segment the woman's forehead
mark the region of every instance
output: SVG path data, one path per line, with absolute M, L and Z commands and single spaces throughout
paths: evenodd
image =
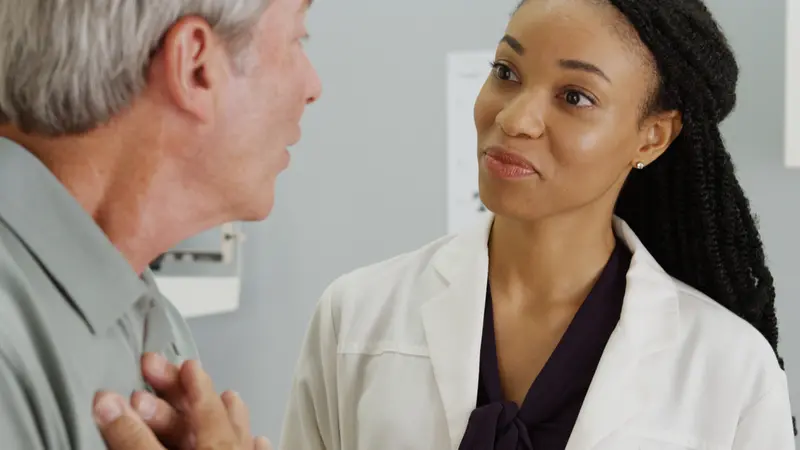
M 600 3 L 596 0 L 529 0 L 512 16 L 505 33 L 520 43 L 528 57 L 584 60 L 602 68 L 612 79 L 614 75 L 625 78 L 631 70 L 641 70 L 643 66 L 651 66 L 648 54 L 635 31 L 616 8 L 605 2 Z

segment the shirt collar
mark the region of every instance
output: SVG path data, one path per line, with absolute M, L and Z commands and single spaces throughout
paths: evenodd
M 83 316 L 94 333 L 102 332 L 114 323 L 151 289 L 135 272 L 128 262 L 79 203 L 44 165 L 26 149 L 8 139 L 0 138 L 0 198 L 0 217 L 19 238 L 50 275 L 67 294 Z

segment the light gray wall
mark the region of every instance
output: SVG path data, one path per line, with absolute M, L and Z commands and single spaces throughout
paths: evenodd
M 325 84 L 322 100 L 306 114 L 303 142 L 294 149 L 291 169 L 280 177 L 276 208 L 268 222 L 246 227 L 245 281 L 240 312 L 191 321 L 204 361 L 220 389 L 235 388 L 250 405 L 255 433 L 265 433 L 277 441 L 295 359 L 314 303 L 328 282 L 346 271 L 419 246 L 445 233 L 445 53 L 451 50 L 493 48 L 517 0 L 405 0 L 399 1 L 350 0 L 315 2 L 308 20 L 312 38 L 307 48 Z M 708 0 L 730 37 L 743 67 L 738 108 L 724 128 L 742 180 L 758 213 L 777 284 L 784 354 L 792 383 L 793 400 L 800 410 L 800 304 L 800 271 L 791 267 L 800 253 L 800 238 L 791 230 L 800 230 L 800 171 L 783 169 L 784 1 Z

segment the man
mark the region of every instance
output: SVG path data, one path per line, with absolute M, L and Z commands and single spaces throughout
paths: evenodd
M 126 397 L 136 391 L 133 405 L 147 410 L 147 389 L 164 395 L 149 376 L 143 378 L 140 357 L 147 352 L 159 353 L 174 365 L 197 357 L 188 327 L 175 309 L 160 295 L 147 268 L 150 261 L 179 242 L 199 232 L 229 221 L 264 219 L 272 209 L 275 178 L 289 164 L 286 148 L 299 140 L 301 114 L 320 95 L 320 81 L 302 49 L 308 0 L 108 0 L 99 5 L 93 0 L 6 0 L 0 6 L 0 205 L 0 434 L 3 448 L 32 450 L 50 448 L 94 449 L 106 447 L 91 412 L 96 391 L 110 391 Z M 222 409 L 230 414 L 228 428 L 241 427 L 241 399 L 229 393 L 209 408 L 206 403 L 172 398 L 187 418 L 212 417 Z M 195 367 L 181 384 L 184 393 L 214 391 Z M 113 394 L 99 396 L 95 413 L 113 412 Z M 196 420 L 179 439 L 209 439 L 206 430 L 199 436 Z M 192 381 L 203 388 L 186 388 Z

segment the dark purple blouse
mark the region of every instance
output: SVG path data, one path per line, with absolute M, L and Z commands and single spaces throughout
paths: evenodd
M 607 342 L 619 320 L 626 286 L 626 276 L 632 254 L 619 240 L 614 251 L 593 288 L 568 327 L 562 339 L 531 386 L 521 406 L 505 399 L 501 389 L 495 340 L 491 290 L 487 287 L 484 327 L 482 339 L 477 407 L 471 414 L 465 434 L 458 450 L 564 450 L 569 439 L 590 384 Z

